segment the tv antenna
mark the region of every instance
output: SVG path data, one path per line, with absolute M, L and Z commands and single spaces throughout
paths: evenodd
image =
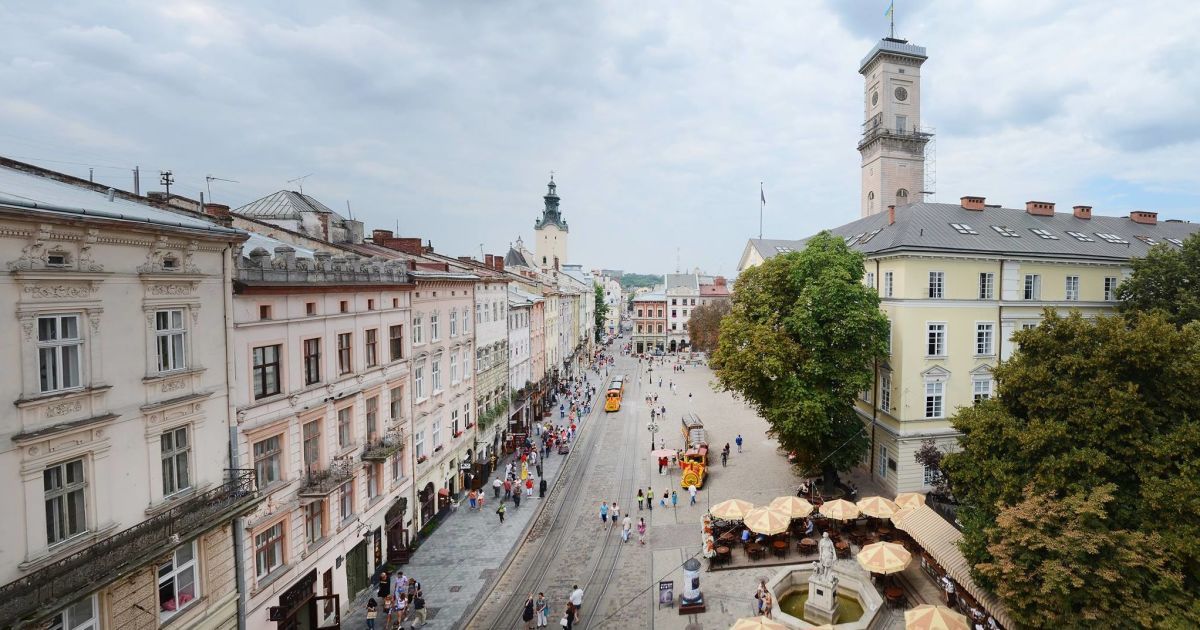
M 166 198 L 170 200 L 170 187 L 174 182 L 172 171 L 160 171 L 160 183 L 165 187 L 166 193 Z
M 296 183 L 299 188 L 300 194 L 303 194 L 303 184 L 304 180 L 312 175 L 312 173 L 310 173 L 293 179 L 287 180 L 287 183 Z
M 205 176 L 206 184 L 206 189 L 208 196 L 209 201 L 212 202 L 211 185 L 211 181 L 217 181 L 233 183 L 240 183 L 236 180 L 234 180 L 216 177 L 210 174 Z

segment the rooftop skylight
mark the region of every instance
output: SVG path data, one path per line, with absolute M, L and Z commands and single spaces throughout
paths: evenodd
M 1005 226 L 990 225 L 990 227 L 1002 236 L 1014 238 L 1019 238 L 1019 234 L 1014 230 Z
M 950 224 L 959 234 L 976 235 L 979 233 L 977 231 L 967 224 L 963 223 L 952 223 Z

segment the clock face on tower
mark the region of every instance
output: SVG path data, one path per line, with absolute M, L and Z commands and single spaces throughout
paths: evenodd
M 902 87 L 897 87 L 894 92 L 896 100 L 902 102 L 907 99 L 908 95 L 906 88 Z
M 876 92 L 878 91 L 872 92 L 871 98 L 871 102 L 872 106 L 873 106 L 877 105 L 879 98 L 878 92 Z

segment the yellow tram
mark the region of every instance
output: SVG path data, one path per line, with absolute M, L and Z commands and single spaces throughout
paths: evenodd
M 624 375 L 617 375 L 611 381 L 606 393 L 605 400 L 605 406 L 604 408 L 606 412 L 615 412 L 620 410 L 623 395 L 624 383 Z

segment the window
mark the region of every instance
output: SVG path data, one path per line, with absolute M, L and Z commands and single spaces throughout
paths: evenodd
M 321 357 L 320 346 L 321 338 L 305 339 L 303 345 L 303 355 L 305 385 L 312 385 L 320 382 L 321 378 L 320 361 Z
M 992 387 L 993 381 L 990 376 L 978 376 L 973 379 L 973 401 L 977 403 L 984 400 L 992 398 Z
M 351 349 L 352 337 L 352 333 L 341 333 L 337 335 L 337 355 L 339 376 L 352 372 L 352 354 Z
M 671 304 L 672 306 L 676 306 L 677 304 L 677 300 L 676 298 L 672 298 L 671 300 Z
M 674 318 L 675 318 L 679 315 L 677 315 L 677 310 L 673 309 L 672 309 L 671 313 L 671 317 Z
M 413 315 L 412 326 L 413 326 L 412 333 L 412 341 L 415 345 L 423 343 L 423 324 L 421 314 Z
M 990 225 L 991 228 L 1002 236 L 1006 237 L 1015 238 L 1020 238 L 1019 234 L 1014 230 L 1005 226 Z
M 663 325 L 664 324 L 658 323 L 656 329 L 657 327 L 657 333 L 662 333 L 664 332 Z
M 976 343 L 975 354 L 982 356 L 993 355 L 994 322 L 981 322 L 976 324 Z
M 367 311 L 371 311 L 375 310 L 375 300 L 373 299 L 368 299 L 367 302 Z
M 1096 235 L 1105 241 L 1109 243 L 1120 244 L 1128 244 L 1128 241 L 1124 239 L 1117 235 L 1109 233 L 1096 233 Z
M 664 309 L 659 308 L 661 309 L 657 309 L 657 317 L 661 318 L 664 317 Z
M 875 276 L 874 272 L 867 272 L 865 275 L 865 284 L 870 288 L 875 288 Z
M 879 456 L 877 462 L 877 475 L 882 479 L 886 479 L 887 475 L 888 448 L 884 445 L 880 445 L 879 450 Z
M 441 431 L 440 420 L 434 420 L 432 424 L 431 435 L 431 443 L 435 449 L 441 446 Z
M 953 223 L 949 224 L 960 234 L 972 235 L 976 235 L 979 233 L 977 231 L 967 224 L 963 223 Z
M 424 370 L 422 365 L 414 369 L 414 394 L 417 400 L 424 398 L 423 375 Z
M 892 337 L 893 327 L 891 319 L 887 319 L 887 328 L 886 351 L 890 356 L 892 349 Z
M 366 434 L 369 441 L 373 440 L 377 437 L 378 431 L 378 418 L 379 396 L 373 396 L 365 400 L 365 412 Z
M 1036 300 L 1040 299 L 1040 275 L 1034 274 L 1026 274 L 1024 277 L 1024 300 Z
M 393 325 L 389 327 L 389 339 L 390 361 L 396 361 L 401 359 L 403 355 L 403 348 L 402 325 Z
M 80 387 L 82 382 L 82 372 L 81 357 L 83 341 L 80 336 L 79 315 L 52 315 L 38 318 L 38 351 L 40 392 L 60 391 Z
M 187 427 L 181 427 L 164 433 L 160 437 L 160 452 L 162 472 L 163 496 L 169 496 L 190 488 L 190 441 Z
M 896 132 L 902 133 L 906 130 L 907 124 L 907 117 L 902 115 L 896 115 Z
M 270 320 L 272 315 L 272 309 L 271 305 L 259 305 L 259 320 Z
M 994 280 L 995 274 L 990 272 L 981 272 L 979 275 L 979 299 L 984 300 L 989 300 L 994 299 Z
M 1118 277 L 1104 277 L 1104 301 L 1116 301 L 1116 291 L 1118 284 Z
M 71 605 L 50 619 L 48 627 L 51 630 L 96 630 L 100 628 L 97 609 L 97 597 L 92 595 Z
M 262 488 L 270 484 L 281 480 L 281 437 L 276 435 L 253 444 L 253 450 L 257 483 L 258 487 Z
M 943 417 L 944 407 L 944 383 L 940 381 L 928 381 L 925 385 L 925 418 L 939 418 Z
M 469 350 L 463 354 L 463 362 L 462 371 L 463 379 L 466 379 L 471 374 L 470 367 L 471 356 Z
M 261 579 L 283 564 L 283 523 L 279 522 L 255 536 L 255 556 L 257 576 Z
M 373 500 L 378 497 L 380 493 L 379 488 L 380 474 L 378 464 L 370 464 L 366 466 L 366 480 L 367 496 L 369 500 Z
M 639 323 L 637 326 L 637 333 L 641 334 L 642 333 L 644 332 L 643 328 L 643 324 Z
M 253 377 L 254 399 L 259 399 L 279 394 L 281 390 L 279 365 L 281 345 L 272 345 L 254 348 L 252 352 L 253 356 Z
M 891 385 L 890 378 L 890 374 L 886 373 L 882 373 L 880 379 L 880 409 L 886 412 L 890 412 Z
M 927 466 L 923 466 L 923 482 L 926 487 L 932 486 L 938 482 L 941 478 L 941 473 L 936 468 L 932 468 Z
M 341 300 L 339 303 L 339 309 L 340 313 L 349 313 L 349 302 L 345 300 Z
M 458 370 L 458 353 L 455 352 L 450 354 L 449 363 L 451 385 L 459 383 Z
M 86 531 L 87 527 L 85 490 L 87 486 L 83 459 L 77 459 L 47 468 L 43 472 L 43 479 L 47 541 L 50 546 L 60 543 Z
M 1069 301 L 1075 301 L 1079 300 L 1079 284 L 1080 280 L 1079 276 L 1066 276 L 1065 281 L 1065 299 Z
M 443 389 L 442 384 L 440 366 L 440 357 L 435 357 L 431 365 L 431 384 L 433 393 L 438 393 Z
M 1034 228 L 1030 228 L 1030 231 L 1042 239 L 1051 240 L 1059 240 L 1059 237 L 1055 235 L 1044 229 Z
M 464 306 L 462 312 L 462 332 L 466 334 L 470 332 L 470 315 L 469 308 Z
M 306 535 L 306 544 L 311 545 L 325 537 L 324 500 L 316 500 L 304 507 Z
M 302 454 L 304 469 L 306 473 L 315 472 L 321 469 L 320 461 L 321 420 L 318 419 L 304 424 L 302 428 Z
M 457 336 L 457 310 L 451 309 L 449 312 L 449 334 L 452 338 Z
M 414 437 L 414 456 L 419 459 L 425 456 L 424 449 L 424 431 L 418 431 Z
M 946 323 L 929 323 L 927 326 L 927 356 L 944 356 L 945 352 Z
M 352 418 L 353 406 L 337 409 L 338 423 L 338 439 L 339 447 L 344 449 L 350 445 L 353 436 L 352 425 Z
M 931 271 L 929 274 L 928 297 L 931 299 L 940 299 L 944 297 L 944 272 L 938 271 Z
M 402 403 L 403 399 L 402 392 L 402 387 L 395 387 L 391 389 L 389 394 L 390 416 L 392 420 L 399 420 L 402 416 Z
M 168 372 L 186 368 L 185 351 L 186 333 L 184 323 L 184 314 L 182 309 L 172 309 L 155 312 L 156 346 L 159 372 Z
M 1095 240 L 1083 233 L 1072 231 L 1066 231 L 1066 233 L 1081 242 L 1093 242 Z
M 404 477 L 404 468 L 402 464 L 402 460 L 401 455 L 397 454 L 391 460 L 392 474 L 392 478 L 394 481 L 398 481 Z
M 1167 237 L 1165 240 L 1179 247 L 1183 247 L 1183 241 L 1177 238 Z
M 638 310 L 637 308 L 637 317 L 643 317 L 643 309 L 639 308 Z
M 354 516 L 354 512 L 353 481 L 351 480 L 341 485 L 339 492 L 339 499 L 341 519 L 344 521 L 349 519 Z
M 883 290 L 884 297 L 893 297 L 893 271 L 886 271 L 883 275 Z
M 440 340 L 439 313 L 435 311 L 430 316 L 430 333 L 431 341 L 436 342 Z
M 367 329 L 365 332 L 365 355 L 366 367 L 373 367 L 378 365 L 378 355 L 377 351 L 378 345 L 378 329 Z
M 160 621 L 166 621 L 198 597 L 198 584 L 196 578 L 196 543 L 193 541 L 175 550 L 170 561 L 158 567 L 158 582 Z
M 306 302 L 306 315 L 311 316 L 316 315 L 316 302 Z

